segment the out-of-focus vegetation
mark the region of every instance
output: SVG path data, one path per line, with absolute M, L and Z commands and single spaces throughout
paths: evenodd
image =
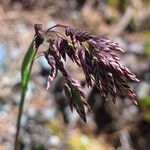
M 58 23 L 72 26 L 80 28 L 87 28 L 94 34 L 105 34 L 120 45 L 125 50 L 125 54 L 120 54 L 122 63 L 131 69 L 137 75 L 140 80 L 139 84 L 130 83 L 136 93 L 139 100 L 139 106 L 136 106 L 127 100 L 125 101 L 123 97 L 118 97 L 116 105 L 114 105 L 109 101 L 105 101 L 99 94 L 98 90 L 94 87 L 90 93 L 85 87 L 86 94 L 89 95 L 88 101 L 96 107 L 93 113 L 88 112 L 87 124 L 84 124 L 77 116 L 75 112 L 72 113 L 65 103 L 65 98 L 62 89 L 63 82 L 60 75 L 53 84 L 51 90 L 46 91 L 46 82 L 49 69 L 43 57 L 36 59 L 34 63 L 34 67 L 28 87 L 23 117 L 21 121 L 21 132 L 20 141 L 22 149 L 39 149 L 72 150 L 77 149 L 82 150 L 133 149 L 139 149 L 146 150 L 150 145 L 150 56 L 150 1 L 148 0 L 88 0 L 37 0 L 0 0 L 0 22 L 1 26 L 0 31 L 0 80 L 1 78 L 0 90 L 0 149 L 11 149 L 13 144 L 14 139 L 19 100 L 20 98 L 20 69 L 22 60 L 26 50 L 34 34 L 33 24 L 38 23 L 43 23 L 45 29 Z M 68 69 L 76 78 L 82 82 L 84 88 L 84 77 L 74 64 L 69 61 L 65 64 Z M 45 48 L 41 47 L 40 52 Z

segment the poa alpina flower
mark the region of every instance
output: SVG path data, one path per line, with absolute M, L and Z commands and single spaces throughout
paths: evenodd
M 116 43 L 112 41 L 108 38 L 103 36 L 96 36 L 85 30 L 81 30 L 77 29 L 67 26 L 60 25 L 56 25 L 50 28 L 46 31 L 43 31 L 41 25 L 35 25 L 36 36 L 37 34 L 35 42 L 39 46 L 45 39 L 45 37 L 48 37 L 47 41 L 49 44 L 49 48 L 43 53 L 46 59 L 51 68 L 51 71 L 48 77 L 47 88 L 51 88 L 50 87 L 53 81 L 56 77 L 59 70 L 61 72 L 65 82 L 64 87 L 64 91 L 66 95 L 68 104 L 71 110 L 75 109 L 81 118 L 86 122 L 86 118 L 85 107 L 89 107 L 87 102 L 83 91 L 82 91 L 80 83 L 69 74 L 65 68 L 62 59 L 66 62 L 66 56 L 67 56 L 82 69 L 85 76 L 86 84 L 91 87 L 94 83 L 98 87 L 100 94 L 107 99 L 111 99 L 115 104 L 116 100 L 116 96 L 119 95 L 123 96 L 131 100 L 137 104 L 137 100 L 136 95 L 133 91 L 128 84 L 128 81 L 140 81 L 136 77 L 128 68 L 123 66 L 120 62 L 120 59 L 116 52 L 119 51 L 123 52 L 123 49 Z M 64 29 L 64 34 L 57 32 L 59 31 L 52 30 L 57 27 L 60 27 Z M 56 37 L 50 36 L 55 33 Z

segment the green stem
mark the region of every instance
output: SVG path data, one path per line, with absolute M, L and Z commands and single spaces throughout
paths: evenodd
M 16 129 L 17 129 L 15 137 L 15 141 L 14 150 L 19 150 L 20 148 L 19 144 L 19 140 L 20 126 L 21 119 L 23 111 L 24 102 L 26 93 L 26 89 L 25 87 L 22 91 L 20 104 L 19 105 L 19 111 L 17 119 L 17 125 Z
M 33 55 L 31 57 L 31 63 L 29 65 L 29 70 L 26 80 L 25 84 L 22 86 L 21 101 L 20 99 L 19 110 L 17 119 L 17 123 L 16 128 L 17 129 L 15 137 L 14 146 L 14 150 L 20 150 L 19 140 L 20 126 L 21 118 L 23 113 L 23 109 L 26 93 L 27 87 L 30 75 L 34 60 L 35 56 L 37 52 L 38 48 L 37 49 L 36 48 L 34 52 L 33 50 Z

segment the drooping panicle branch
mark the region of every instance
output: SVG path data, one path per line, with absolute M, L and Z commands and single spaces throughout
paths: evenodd
M 51 68 L 47 83 L 47 88 L 49 88 L 56 77 L 59 70 L 64 78 L 65 86 L 64 84 L 64 89 L 70 109 L 73 111 L 74 107 L 78 113 L 83 120 L 86 121 L 85 106 L 89 108 L 89 106 L 85 98 L 84 92 L 82 90 L 79 81 L 75 80 L 67 71 L 65 68 L 62 60 L 66 61 L 67 56 L 82 69 L 85 76 L 85 79 L 87 86 L 92 87 L 94 83 L 98 88 L 101 95 L 107 99 L 111 99 L 115 104 L 117 95 L 123 96 L 131 100 L 137 104 L 137 99 L 135 94 L 128 84 L 128 81 L 140 81 L 136 77 L 128 68 L 123 66 L 120 62 L 120 59 L 116 52 L 119 51 L 123 52 L 124 50 L 116 43 L 110 40 L 108 37 L 92 35 L 89 31 L 76 29 L 71 27 L 58 24 L 54 26 L 43 32 L 41 25 L 35 25 L 35 30 L 37 39 L 36 42 L 37 46 L 44 42 L 44 38 L 47 34 L 50 38 L 46 41 L 49 43 L 49 48 L 44 54 L 47 61 Z M 59 27 L 65 30 L 63 34 L 58 31 L 54 31 L 53 29 Z M 56 37 L 51 36 L 47 33 L 55 33 Z

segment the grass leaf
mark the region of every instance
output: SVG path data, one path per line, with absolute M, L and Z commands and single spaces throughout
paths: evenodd
M 27 88 L 26 87 L 28 83 L 29 78 L 32 65 L 34 58 L 36 54 L 36 50 L 37 51 L 34 47 L 34 41 L 32 41 L 32 42 L 26 53 L 24 58 L 23 61 L 21 69 L 21 84 L 23 88 Z
M 21 119 L 23 110 L 24 103 L 26 92 L 26 90 L 28 83 L 31 70 L 35 55 L 36 55 L 37 49 L 34 48 L 34 39 L 31 44 L 26 53 L 22 63 L 21 72 L 21 81 L 22 89 L 21 98 L 19 106 L 19 111 L 17 121 L 17 129 L 15 137 L 15 141 L 14 148 L 15 150 L 19 150 L 20 149 L 19 140 L 20 124 Z

